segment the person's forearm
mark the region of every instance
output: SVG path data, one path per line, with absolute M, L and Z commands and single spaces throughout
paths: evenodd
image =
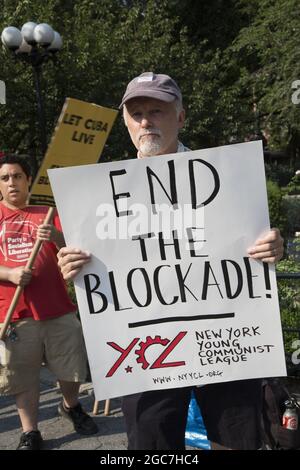
M 4 266 L 0 266 L 0 281 L 10 281 L 11 268 L 6 267 Z

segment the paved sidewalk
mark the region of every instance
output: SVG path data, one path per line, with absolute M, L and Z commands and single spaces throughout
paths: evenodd
M 98 434 L 88 437 L 79 435 L 73 431 L 72 424 L 58 415 L 57 408 L 61 400 L 61 394 L 54 377 L 46 368 L 42 368 L 41 375 L 41 389 L 39 423 L 39 428 L 42 434 L 44 441 L 44 448 L 47 450 L 100 450 L 104 451 L 117 450 L 127 450 L 127 440 L 122 412 L 121 411 L 121 401 L 119 398 L 110 400 L 110 415 L 105 417 L 103 413 L 105 401 L 100 402 L 99 413 L 96 417 L 92 415 L 94 400 L 92 384 L 88 383 L 81 386 L 80 393 L 80 401 L 84 408 L 95 420 L 99 428 Z M 16 409 L 15 403 L 13 397 L 0 397 L 0 450 L 14 450 L 18 445 L 21 433 L 20 423 Z M 283 379 L 290 392 L 300 394 L 300 385 L 299 380 Z M 187 449 L 195 449 L 195 448 L 187 446 Z
M 111 400 L 111 413 L 106 418 L 103 414 L 104 406 L 104 402 L 100 402 L 99 410 L 99 414 L 94 418 L 99 428 L 98 434 L 88 437 L 79 435 L 74 432 L 71 423 L 64 419 L 58 416 L 57 409 L 58 405 L 61 400 L 61 395 L 59 390 L 53 377 L 46 368 L 42 368 L 41 377 L 41 390 L 39 424 L 39 428 L 45 441 L 45 449 L 60 450 L 123 450 L 127 448 L 127 441 L 122 413 L 120 407 L 120 399 L 115 399 Z M 21 431 L 20 424 L 13 397 L 0 397 L 0 450 L 15 450 L 19 442 Z M 91 384 L 86 384 L 81 386 L 80 395 L 80 401 L 86 411 L 92 415 L 94 402 L 93 391 Z

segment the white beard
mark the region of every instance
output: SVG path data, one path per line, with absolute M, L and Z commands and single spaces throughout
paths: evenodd
M 149 137 L 145 137 L 140 140 L 139 148 L 139 152 L 143 157 L 159 155 L 161 153 L 162 149 L 162 141 L 161 137 L 157 136 L 153 136 Z

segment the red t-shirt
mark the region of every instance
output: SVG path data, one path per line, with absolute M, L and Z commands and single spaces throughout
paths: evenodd
M 75 306 L 69 298 L 64 281 L 58 268 L 56 255 L 58 250 L 53 242 L 43 242 L 34 264 L 34 269 L 30 283 L 24 288 L 12 318 L 16 320 L 28 317 L 32 317 L 37 320 L 43 320 L 62 315 L 75 310 Z M 25 265 L 29 257 L 36 239 L 37 226 L 42 224 L 48 211 L 48 207 L 42 206 L 27 206 L 26 208 L 13 210 L 0 203 L 0 265 L 12 268 Z M 7 281 L 0 281 L 0 322 L 3 322 L 17 286 Z M 62 230 L 57 213 L 55 213 L 53 223 L 56 228 Z

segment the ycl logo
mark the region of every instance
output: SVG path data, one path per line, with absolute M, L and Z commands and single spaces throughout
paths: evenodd
M 184 337 L 188 333 L 185 331 L 183 332 L 179 332 L 173 340 L 166 338 L 162 339 L 160 335 L 153 338 L 148 335 L 145 341 L 141 341 L 141 338 L 134 338 L 129 345 L 125 349 L 114 342 L 108 342 L 107 344 L 120 353 L 120 356 L 111 368 L 106 375 L 106 377 L 110 377 L 114 374 L 137 344 L 137 348 L 134 352 L 137 357 L 136 362 L 141 364 L 143 370 L 150 369 L 156 369 L 168 367 L 175 367 L 185 365 L 185 361 L 168 362 L 164 362 L 169 355 Z M 146 357 L 146 352 L 154 345 L 159 345 L 163 347 L 163 350 L 155 360 L 150 364 Z

